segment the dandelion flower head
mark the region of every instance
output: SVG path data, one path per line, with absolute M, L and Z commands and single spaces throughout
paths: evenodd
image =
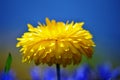
M 22 61 L 25 62 L 30 62 L 33 60 L 35 63 L 37 65 L 41 63 L 45 63 L 51 66 L 51 65 L 55 64 L 59 64 L 65 66 L 73 63 L 74 64 L 79 64 L 82 58 L 82 55 L 84 55 L 88 58 L 91 58 L 93 53 L 93 48 L 95 45 L 92 39 L 92 36 L 89 31 L 86 30 L 82 28 L 82 27 L 84 23 L 85 22 L 81 22 L 75 23 L 72 21 L 71 23 L 65 22 L 67 23 L 61 22 L 57 22 L 54 20 L 49 20 L 50 19 L 46 18 L 46 24 L 40 24 L 36 27 L 34 27 L 30 24 L 28 24 L 28 32 L 25 32 L 22 36 L 21 38 L 17 38 L 18 42 L 16 46 L 17 47 L 21 47 L 20 51 L 22 54 Z

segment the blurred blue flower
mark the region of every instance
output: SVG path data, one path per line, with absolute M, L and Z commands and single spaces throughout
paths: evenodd
M 72 80 L 93 80 L 93 79 L 92 75 L 93 77 L 93 72 L 88 64 L 85 64 L 81 65 L 78 69 L 77 68 L 73 74 L 73 79 L 69 79 Z
M 4 72 L 3 70 L 0 74 L 0 80 L 17 80 L 15 73 L 11 70 L 8 72 Z
M 44 75 L 43 73 L 44 77 L 43 80 L 56 80 L 57 78 L 57 73 L 56 75 L 57 72 L 55 68 L 51 67 L 47 67 L 44 71 Z M 69 75 L 68 71 L 64 70 L 66 69 L 61 69 L 60 72 L 61 76 L 60 74 L 61 80 L 69 80 Z
M 99 80 L 111 80 L 111 65 L 106 63 L 106 64 L 99 65 L 97 68 L 97 72 L 98 76 L 97 76 Z
M 120 80 L 120 67 L 118 68 L 117 68 L 112 71 L 111 80 Z
M 63 69 L 61 69 L 61 80 L 71 80 L 69 79 L 70 75 L 69 77 L 70 74 L 67 70 Z
M 30 73 L 32 80 L 41 80 L 40 73 L 41 73 L 40 70 L 41 72 L 40 67 L 36 66 L 37 67 L 33 67 L 30 72 Z
M 61 76 L 61 80 L 120 80 L 120 67 L 115 69 L 114 68 L 112 72 L 111 64 L 106 64 L 108 63 L 104 64 L 103 64 L 96 67 L 97 70 L 96 71 L 89 66 L 91 65 L 85 64 L 80 65 L 77 69 L 72 72 L 72 73 L 68 71 L 63 68 L 62 67 L 60 72 Z M 57 68 L 52 67 L 48 67 L 43 70 L 42 69 L 43 73 L 41 75 L 41 69 L 39 67 L 35 67 L 31 70 L 31 74 L 32 80 L 57 80 L 56 69 Z
M 44 80 L 56 80 L 56 69 L 55 69 L 52 67 L 47 67 L 44 71 L 43 76 L 44 74 L 43 79 Z

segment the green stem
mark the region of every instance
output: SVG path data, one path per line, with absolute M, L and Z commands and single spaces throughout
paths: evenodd
M 57 80 L 61 80 L 60 75 L 60 65 L 58 64 L 56 64 L 57 76 Z

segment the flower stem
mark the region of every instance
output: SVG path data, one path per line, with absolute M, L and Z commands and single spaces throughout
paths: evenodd
M 60 77 L 60 65 L 58 64 L 56 64 L 57 76 L 57 80 L 61 80 Z

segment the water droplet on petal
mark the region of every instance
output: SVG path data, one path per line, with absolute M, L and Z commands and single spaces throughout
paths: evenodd
M 32 50 L 31 48 L 30 52 L 34 52 L 33 48 Z
M 36 56 L 37 54 L 36 53 L 32 56 Z
M 60 47 L 64 47 L 64 44 L 62 43 L 60 43 Z
M 54 46 L 56 44 L 53 42 L 48 46 Z
M 77 39 L 78 41 L 82 41 L 82 39 Z
M 65 51 L 69 51 L 69 48 L 68 48 L 66 49 L 65 50 Z
M 58 57 L 61 58 L 61 56 Z
M 78 41 L 73 41 L 73 43 L 78 43 Z

